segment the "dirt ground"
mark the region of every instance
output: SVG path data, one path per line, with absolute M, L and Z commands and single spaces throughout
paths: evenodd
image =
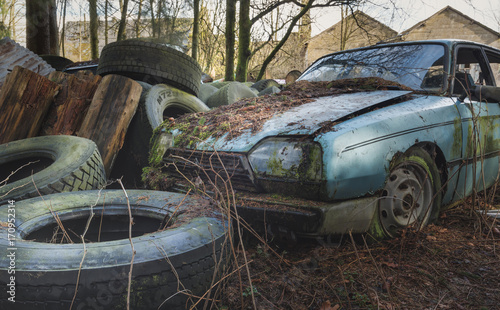
M 236 262 L 241 268 L 239 273 L 235 273 L 229 277 L 219 304 L 220 309 L 312 309 L 328 310 L 349 309 L 500 309 L 500 234 L 498 222 L 490 217 L 478 215 L 477 208 L 471 208 L 471 199 L 442 213 L 438 222 L 420 231 L 405 231 L 401 237 L 368 245 L 358 236 L 345 236 L 342 242 L 323 240 L 303 240 L 292 246 L 256 243 L 246 245 L 245 250 L 249 269 L 245 269 L 243 250 L 239 248 Z M 500 205 L 500 195 L 496 195 L 492 204 L 485 204 L 481 197 L 474 205 L 489 208 Z M 252 286 L 246 277 L 249 272 Z

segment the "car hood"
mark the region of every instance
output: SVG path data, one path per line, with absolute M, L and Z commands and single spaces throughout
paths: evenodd
M 365 110 L 369 110 L 395 99 L 408 95 L 412 91 L 391 91 L 377 91 L 359 92 L 332 96 L 320 97 L 311 102 L 292 108 L 282 113 L 277 114 L 265 122 L 260 130 L 256 132 L 252 132 L 248 129 L 242 134 L 236 137 L 229 138 L 227 133 L 221 137 L 216 139 L 211 138 L 197 145 L 197 149 L 202 149 L 207 150 L 214 149 L 223 151 L 244 152 L 248 151 L 257 143 L 264 138 L 272 136 L 289 135 L 310 135 L 322 128 L 325 124 L 337 121 L 356 113 L 361 113 Z

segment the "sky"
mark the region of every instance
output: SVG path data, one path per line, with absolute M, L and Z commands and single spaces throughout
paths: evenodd
M 500 32 L 500 0 L 371 0 L 369 5 L 360 8 L 361 11 L 382 22 L 396 31 L 401 32 L 413 26 L 417 23 L 431 16 L 448 5 L 494 30 Z M 312 34 L 313 36 L 327 29 L 340 21 L 340 10 L 337 8 L 332 8 L 328 10 L 323 9 L 312 12 L 312 16 L 316 21 L 312 26 Z M 398 8 L 395 11 L 394 7 Z

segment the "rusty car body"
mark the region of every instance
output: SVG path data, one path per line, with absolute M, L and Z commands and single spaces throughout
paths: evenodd
M 475 191 L 490 187 L 498 179 L 500 140 L 499 72 L 500 50 L 472 42 L 453 40 L 435 40 L 385 44 L 335 53 L 322 57 L 311 65 L 298 80 L 312 82 L 366 79 L 373 78 L 375 86 L 329 96 L 324 96 L 275 114 L 256 130 L 246 129 L 234 136 L 229 125 L 226 133 L 220 136 L 207 134 L 181 146 L 175 140 L 182 132 L 182 127 L 165 124 L 156 139 L 155 157 L 160 153 L 161 170 L 172 176 L 191 179 L 190 184 L 196 184 L 195 180 L 213 181 L 226 175 L 234 190 L 242 193 L 238 202 L 238 214 L 256 229 L 277 234 L 308 236 L 368 232 L 376 238 L 396 236 L 403 227 L 414 226 L 419 228 L 437 218 L 441 208 L 461 200 Z M 398 82 L 380 89 L 375 82 L 379 80 Z

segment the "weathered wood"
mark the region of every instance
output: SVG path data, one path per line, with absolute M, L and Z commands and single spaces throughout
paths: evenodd
M 87 138 L 93 140 L 97 145 L 102 157 L 105 169 L 107 175 L 109 175 L 115 159 L 118 152 L 122 147 L 127 129 L 137 108 L 142 90 L 140 84 L 128 78 L 117 75 L 106 75 L 102 80 L 97 90 L 81 127 L 78 132 L 78 136 Z
M 36 136 L 40 129 L 44 118 L 59 89 L 59 85 L 40 75 L 27 69 L 17 66 L 12 73 L 8 75 L 0 92 L 0 144 Z
M 41 135 L 74 135 L 81 125 L 89 107 L 98 86 L 102 78 L 100 76 L 91 74 L 78 76 L 57 71 L 49 74 L 49 79 L 61 85 L 61 90 L 57 96 L 54 103 L 51 107 L 42 126 Z

